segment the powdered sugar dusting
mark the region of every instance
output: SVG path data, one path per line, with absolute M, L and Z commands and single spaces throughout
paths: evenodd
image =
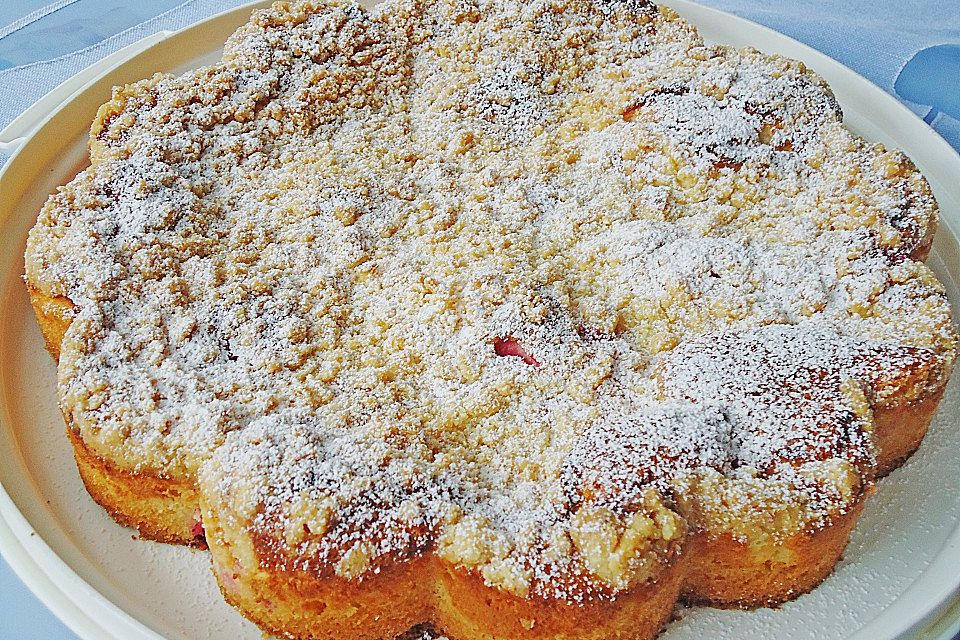
M 78 308 L 60 360 L 61 404 L 91 447 L 125 466 L 199 479 L 207 502 L 252 533 L 264 558 L 279 566 L 360 579 L 390 563 L 430 550 L 512 593 L 579 601 L 609 596 L 657 574 L 678 555 L 686 527 L 749 534 L 749 501 L 790 514 L 791 531 L 827 523 L 854 501 L 874 469 L 868 405 L 920 398 L 944 385 L 957 343 L 943 289 L 922 263 L 936 216 L 928 187 L 902 155 L 867 145 L 844 130 L 830 91 L 799 63 L 705 44 L 688 24 L 643 2 L 390 0 L 370 14 L 356 6 L 301 3 L 260 12 L 230 40 L 222 63 L 177 78 L 159 77 L 119 91 L 94 130 L 91 168 L 51 198 L 31 236 L 26 265 L 30 282 L 51 295 L 67 295 Z M 601 552 L 630 528 L 645 535 L 615 559 Z

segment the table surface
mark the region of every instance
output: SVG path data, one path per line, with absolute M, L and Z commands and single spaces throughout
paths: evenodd
M 960 15 L 955 0 L 795 0 L 789 4 L 766 0 L 699 0 L 704 4 L 735 13 L 785 33 L 830 55 L 900 98 L 960 151 Z M 55 85 L 97 59 L 158 29 L 176 29 L 209 15 L 243 4 L 246 0 L 82 0 L 6 0 L 0 3 L 0 128 L 9 123 L 20 111 Z M 29 591 L 0 558 L 0 640 L 73 640 L 77 637 L 53 616 Z

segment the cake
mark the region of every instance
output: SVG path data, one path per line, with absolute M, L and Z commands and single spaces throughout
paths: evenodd
M 176 77 L 162 74 L 115 90 L 90 130 L 90 166 L 48 199 L 28 240 L 25 277 L 43 335 L 58 364 L 58 394 L 81 477 L 92 497 L 117 520 L 153 540 L 207 547 L 224 597 L 266 632 L 293 638 L 392 638 L 427 625 L 453 638 L 654 638 L 679 601 L 722 607 L 774 606 L 812 589 L 832 571 L 877 480 L 919 447 L 955 363 L 957 339 L 943 287 L 925 265 L 936 226 L 936 203 L 925 180 L 905 156 L 851 135 L 827 84 L 799 61 L 707 43 L 673 11 L 642 0 L 389 0 L 368 10 L 351 3 L 281 2 L 258 12 L 228 40 L 221 62 Z

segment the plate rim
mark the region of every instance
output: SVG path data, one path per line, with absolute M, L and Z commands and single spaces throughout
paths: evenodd
M 4 486 L 0 482 L 0 553 L 14 572 L 41 601 L 73 632 L 83 639 L 131 637 L 116 632 L 135 633 L 138 637 L 163 640 L 162 636 L 116 604 L 87 582 L 48 545 L 20 511 Z M 728 25 L 754 39 L 765 41 L 764 51 L 771 47 L 803 62 L 823 75 L 840 75 L 883 103 L 878 111 L 890 111 L 898 122 L 907 123 L 927 137 L 927 143 L 933 147 L 922 154 L 960 169 L 960 155 L 934 130 L 895 97 L 840 62 L 793 38 L 740 16 L 687 0 L 662 0 L 662 4 L 672 8 L 699 27 L 706 20 L 715 24 Z M 938 628 L 949 634 L 960 624 L 960 576 L 937 582 L 941 587 L 933 599 L 918 598 L 927 605 L 916 609 L 919 592 L 931 581 L 930 574 L 950 574 L 946 567 L 960 566 L 960 528 L 958 524 L 922 573 L 884 610 L 847 640 L 873 640 L 883 629 L 887 638 L 921 637 L 926 629 Z M 0 186 L 18 163 L 30 140 L 51 123 L 61 111 L 113 73 L 120 64 L 134 63 L 164 42 L 189 35 L 204 39 L 204 31 L 217 23 L 248 15 L 253 9 L 270 4 L 269 0 L 255 0 L 220 12 L 185 27 L 122 60 L 100 60 L 67 79 L 27 109 L 24 114 L 43 102 L 54 105 L 34 114 L 36 124 L 0 170 Z M 955 220 L 940 216 L 940 230 L 960 240 L 960 216 Z M 912 604 L 914 612 L 923 611 L 922 615 L 902 616 L 902 610 Z M 73 89 L 77 78 L 85 74 L 91 75 L 79 88 Z M 0 224 L 7 223 L 7 215 L 1 215 Z M 949 635 L 940 635 L 941 640 L 950 639 Z M 94 607 L 85 607 L 81 598 Z

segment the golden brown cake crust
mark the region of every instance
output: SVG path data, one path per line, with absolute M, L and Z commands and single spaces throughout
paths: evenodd
M 686 572 L 685 560 L 675 564 L 653 583 L 639 586 L 612 602 L 598 602 L 587 606 L 517 597 L 486 584 L 481 576 L 459 569 L 429 554 L 390 565 L 360 582 L 331 575 L 321 579 L 306 571 L 276 571 L 268 566 L 254 565 L 244 537 L 232 538 L 223 529 L 217 515 L 205 509 L 211 515 L 206 522 L 215 573 L 226 600 L 246 613 L 264 630 L 292 637 L 335 640 L 348 637 L 357 640 L 393 638 L 426 621 L 450 638 L 606 639 L 616 638 L 631 639 L 654 638 L 672 613 Z
M 116 91 L 91 128 L 91 167 L 50 198 L 30 236 L 26 257 L 27 284 L 48 348 L 58 361 L 60 399 L 81 475 L 92 496 L 120 522 L 138 527 L 145 538 L 209 545 L 224 596 L 267 630 L 299 637 L 385 637 L 427 621 L 457 637 L 654 637 L 678 598 L 724 606 L 772 605 L 811 589 L 833 569 L 873 483 L 919 446 L 953 367 L 957 342 L 943 288 L 924 265 L 936 224 L 936 206 L 925 180 L 902 154 L 864 143 L 842 128 L 838 105 L 821 79 L 797 62 L 708 44 L 674 13 L 645 2 L 542 0 L 526 4 L 391 0 L 370 13 L 349 4 L 282 3 L 257 14 L 229 40 L 222 62 L 177 78 L 161 75 Z
M 75 307 L 66 296 L 49 296 L 28 283 L 28 294 L 43 337 L 46 348 L 55 361 L 59 361 L 60 348 L 64 335 L 70 324 L 75 312 Z
M 196 489 L 193 483 L 147 471 L 133 472 L 119 467 L 90 450 L 76 430 L 71 427 L 68 418 L 66 433 L 73 448 L 75 460 L 82 480 L 91 497 L 107 511 L 119 524 L 135 528 L 143 539 L 205 548 L 206 544 L 199 521 L 199 503 Z M 59 357 L 60 345 L 74 315 L 74 307 L 65 296 L 51 297 L 30 286 L 28 291 L 47 349 L 56 361 Z
M 206 543 L 199 516 L 199 504 L 196 488 L 190 483 L 144 473 L 134 473 L 118 468 L 89 450 L 74 430 L 68 427 L 67 432 L 81 478 L 92 498 L 105 509 L 119 524 L 137 529 L 141 538 L 155 541 L 206 548 Z
M 885 476 L 903 464 L 920 446 L 944 393 L 944 388 L 932 392 L 924 398 L 874 409 L 875 431 L 877 442 L 877 454 L 876 473 L 878 477 Z
M 850 534 L 860 515 L 866 497 L 874 490 L 870 486 L 851 510 L 836 520 L 828 527 L 815 531 L 799 533 L 778 546 L 746 544 L 729 535 L 712 537 L 704 533 L 693 536 L 691 543 L 690 564 L 684 579 L 681 597 L 684 602 L 724 608 L 748 608 L 777 606 L 813 589 L 829 576 L 846 547 Z

